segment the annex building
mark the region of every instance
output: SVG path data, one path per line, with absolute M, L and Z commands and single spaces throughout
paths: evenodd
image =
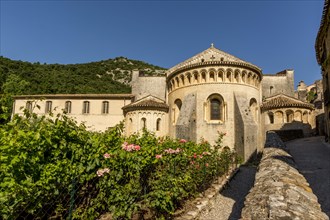
M 46 114 L 50 111 L 57 113 L 64 111 L 79 122 L 84 122 L 90 130 L 103 131 L 115 125 L 124 120 L 125 126 L 125 134 L 128 135 L 139 132 L 143 129 L 150 130 L 158 136 L 167 136 L 199 142 L 205 140 L 213 144 L 218 139 L 218 132 L 226 132 L 224 144 L 235 150 L 246 160 L 255 152 L 263 149 L 265 132 L 269 130 L 294 129 L 302 129 L 306 136 L 311 134 L 316 127 L 314 106 L 295 97 L 294 84 L 294 70 L 285 70 L 275 74 L 263 74 L 261 68 L 218 49 L 212 43 L 211 47 L 169 69 L 161 76 L 146 76 L 137 70 L 132 72 L 132 94 L 71 94 L 37 95 L 16 96 L 14 104 L 14 114 L 23 114 L 22 106 L 40 115 Z M 32 107 L 37 103 L 41 109 Z

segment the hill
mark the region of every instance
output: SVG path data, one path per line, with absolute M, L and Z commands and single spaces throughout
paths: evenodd
M 10 94 L 14 95 L 27 94 L 84 94 L 91 93 L 95 94 L 100 93 L 130 93 L 131 89 L 129 83 L 131 80 L 132 70 L 137 69 L 147 74 L 163 74 L 164 68 L 156 66 L 141 61 L 133 60 L 122 57 L 94 62 L 79 64 L 45 64 L 16 61 L 0 56 L 0 94 Z

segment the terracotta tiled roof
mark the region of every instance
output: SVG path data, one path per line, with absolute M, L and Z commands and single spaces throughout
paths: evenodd
M 154 100 L 150 99 L 146 99 L 148 100 L 144 100 L 137 102 L 132 103 L 123 107 L 124 112 L 126 112 L 134 110 L 158 110 L 168 112 L 169 108 L 169 107 L 166 103 L 162 102 L 158 102 Z
M 267 110 L 279 108 L 291 108 L 289 107 L 301 108 L 314 109 L 313 105 L 309 103 L 304 102 L 292 97 L 287 96 L 283 94 L 282 94 L 267 98 L 262 104 L 261 107 L 262 110 Z

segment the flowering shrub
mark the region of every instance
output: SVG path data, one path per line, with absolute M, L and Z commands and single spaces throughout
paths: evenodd
M 128 137 L 121 136 L 122 126 L 120 125 L 104 133 L 87 132 L 84 125 L 78 125 L 64 115 L 59 115 L 53 119 L 44 117 L 39 118 L 32 114 L 27 117 L 21 117 L 15 116 L 11 122 L 0 127 L 1 158 L 0 163 L 0 204 L 1 208 L 0 215 L 3 219 L 28 218 L 48 218 L 56 216 L 66 219 L 69 215 L 76 219 L 94 219 L 105 213 L 110 212 L 114 219 L 131 219 L 133 215 L 152 215 L 156 218 L 165 218 L 169 216 L 188 199 L 207 188 L 216 177 L 225 173 L 235 156 L 228 148 L 217 149 L 205 141 L 199 144 L 183 140 L 174 140 L 167 137 L 163 138 L 157 138 L 152 134 L 145 131 L 140 135 L 135 134 Z M 48 210 L 43 212 L 39 210 Z

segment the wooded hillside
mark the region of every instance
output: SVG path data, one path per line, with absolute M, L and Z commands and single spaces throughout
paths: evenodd
M 143 71 L 147 74 L 160 74 L 166 69 L 140 61 L 132 60 L 122 57 L 95 62 L 80 64 L 48 64 L 32 63 L 20 61 L 16 61 L 0 56 L 0 94 L 9 94 L 13 95 L 30 94 L 82 94 L 91 93 L 95 94 L 100 93 L 130 93 L 131 89 L 129 83 L 131 79 L 132 70 L 136 69 Z

